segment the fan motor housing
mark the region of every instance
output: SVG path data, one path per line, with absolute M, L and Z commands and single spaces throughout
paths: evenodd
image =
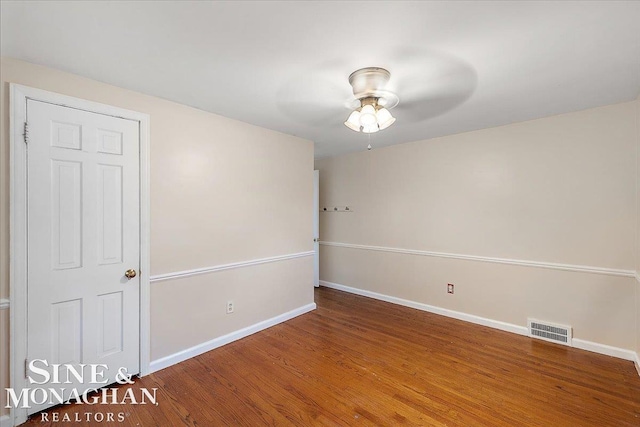
M 380 67 L 367 67 L 354 71 L 349 77 L 349 82 L 352 87 L 355 98 L 361 100 L 368 98 L 376 98 L 378 105 L 383 106 L 389 109 L 395 107 L 399 101 L 397 95 L 385 89 L 391 75 L 389 71 Z

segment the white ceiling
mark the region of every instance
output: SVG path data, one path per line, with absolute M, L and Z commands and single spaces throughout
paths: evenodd
M 392 111 L 397 118 L 395 125 L 372 136 L 371 144 L 376 147 L 474 130 L 635 99 L 640 91 L 640 2 L 266 2 L 1 2 L 1 54 L 59 69 L 140 92 L 161 97 L 235 119 L 315 141 L 316 158 L 366 149 L 367 136 L 348 130 L 342 123 L 350 113 L 344 104 L 352 97 L 347 78 L 353 70 L 368 66 L 386 67 L 392 74 L 390 83 L 400 98 L 400 105 Z

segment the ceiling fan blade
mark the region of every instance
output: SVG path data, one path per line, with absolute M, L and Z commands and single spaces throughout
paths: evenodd
M 469 97 L 458 93 L 457 97 L 451 95 L 439 97 L 427 98 L 401 104 L 393 110 L 393 114 L 400 122 L 413 123 L 421 122 L 441 115 L 453 109 L 464 102 Z
M 395 90 L 400 99 L 400 104 L 392 111 L 395 116 L 409 122 L 419 122 L 442 114 L 458 106 L 469 98 L 477 86 L 477 74 L 474 68 L 467 63 L 450 55 L 427 50 L 406 49 L 398 52 L 396 60 L 398 65 L 392 73 L 391 90 Z
M 276 101 L 277 108 L 287 116 L 297 122 L 323 128 L 329 124 L 342 124 L 346 119 L 349 113 L 348 102 L 354 96 L 341 68 L 331 64 L 316 67 L 293 78 L 284 84 L 277 92 Z
M 347 119 L 349 112 L 341 107 L 329 106 L 309 100 L 310 101 L 294 101 L 278 103 L 278 109 L 296 122 L 321 128 L 325 128 L 332 125 L 342 124 Z
M 446 77 L 426 81 L 416 82 L 415 89 L 405 98 L 401 98 L 401 102 L 394 110 L 393 114 L 410 122 L 417 122 L 426 120 L 443 114 L 451 110 L 466 101 L 471 95 L 475 87 L 475 79 L 463 79 L 458 76 L 444 76 Z

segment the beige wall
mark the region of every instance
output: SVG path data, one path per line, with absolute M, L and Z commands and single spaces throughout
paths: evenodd
M 321 213 L 320 236 L 322 241 L 554 263 L 582 265 L 635 271 L 636 103 L 632 102 L 483 130 L 319 160 L 321 206 L 351 206 L 353 213 Z M 321 280 L 359 288 L 526 327 L 527 316 L 574 326 L 574 337 L 627 349 L 635 349 L 635 280 L 630 278 L 462 260 L 379 252 L 323 245 L 321 249 Z M 455 283 L 455 295 L 446 295 L 446 283 Z
M 312 250 L 313 145 L 310 141 L 261 128 L 213 114 L 58 71 L 7 58 L 1 58 L 2 110 L 0 196 L 2 205 L 0 213 L 0 298 L 8 298 L 9 140 L 9 81 L 149 114 L 151 120 L 151 266 L 153 275 Z M 311 257 L 285 261 L 151 284 L 152 361 L 304 305 L 313 302 L 312 271 Z M 234 315 L 225 315 L 225 302 L 233 298 L 236 307 Z M 7 347 L 7 339 L 3 336 L 2 349 Z M 2 387 L 8 386 L 4 377 Z
M 172 339 L 154 339 L 152 351 L 154 355 L 167 355 L 196 345 L 286 312 L 305 304 L 313 302 L 313 283 L 309 280 L 310 271 L 313 271 L 313 257 L 306 257 L 273 263 L 263 264 L 235 270 L 224 270 L 214 274 L 154 283 L 154 298 L 151 306 L 153 323 L 152 337 L 172 337 Z M 234 300 L 234 314 L 226 315 L 224 302 Z M 191 316 L 175 316 L 170 313 L 191 313 Z M 193 298 L 198 294 L 203 298 Z

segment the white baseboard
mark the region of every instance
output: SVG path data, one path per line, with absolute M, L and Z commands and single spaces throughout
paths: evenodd
M 639 355 L 637 351 L 635 355 L 634 364 L 635 366 L 639 376 L 640 376 L 640 353 Z
M 13 425 L 12 423 L 9 415 L 4 415 L 0 417 L 0 427 L 12 427 Z
M 291 319 L 308 312 L 316 309 L 316 303 L 311 303 L 306 305 L 274 317 L 239 330 L 200 344 L 165 357 L 152 361 L 150 365 L 150 373 L 158 371 L 183 361 L 199 355 L 232 342 Z
M 320 285 L 326 287 L 347 292 L 416 309 L 481 325 L 526 336 L 528 335 L 527 327 L 517 325 L 473 315 L 400 298 L 374 292 L 351 287 L 321 280 Z M 589 351 L 619 358 L 626 360 L 634 361 L 640 376 L 640 359 L 637 353 L 631 350 L 624 349 L 602 344 L 574 338 L 572 341 L 573 347 Z
M 615 357 L 618 358 L 631 361 L 636 361 L 636 354 L 634 351 L 611 346 L 599 343 L 573 338 L 572 341 L 573 347 L 593 352 Z
M 426 304 L 391 296 L 338 284 L 320 280 L 321 286 L 335 289 L 388 302 L 453 318 L 497 329 L 522 335 L 527 335 L 528 331 L 526 327 L 503 322 L 465 313 L 442 308 Z

